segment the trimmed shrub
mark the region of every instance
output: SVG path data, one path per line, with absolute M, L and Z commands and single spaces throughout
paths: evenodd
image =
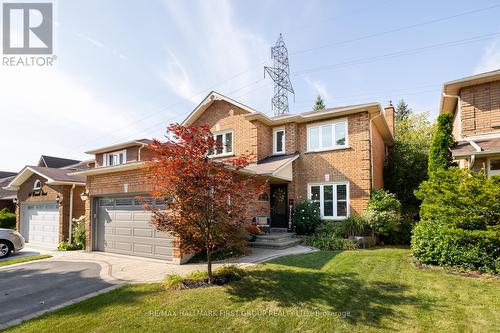
M 293 212 L 293 221 L 295 228 L 296 233 L 300 235 L 309 235 L 313 233 L 321 222 L 320 215 L 320 210 L 318 206 L 314 203 L 310 201 L 304 201 L 295 205 Z
M 388 236 L 392 233 L 397 231 L 399 227 L 400 214 L 401 204 L 394 194 L 388 192 L 383 190 L 374 190 L 371 194 L 370 200 L 369 200 L 365 217 L 367 219 L 370 226 L 375 234 Z
M 500 224 L 500 177 L 496 176 L 492 177 L 488 177 L 482 172 L 477 173 L 466 169 L 461 169 L 457 167 L 451 167 L 447 170 L 438 170 L 434 172 L 429 180 L 422 183 L 419 188 L 415 193 L 417 197 L 422 200 L 420 215 L 423 220 L 433 220 L 463 229 L 474 230 L 485 230 L 487 226 L 497 225 Z
M 429 175 L 438 170 L 446 169 L 452 165 L 452 156 L 450 148 L 454 141 L 452 133 L 453 129 L 453 114 L 449 113 L 443 113 L 438 116 L 436 132 L 434 134 L 432 142 L 429 149 L 428 172 Z
M 408 245 L 411 243 L 411 239 L 413 228 L 416 223 L 416 221 L 410 218 L 402 218 L 399 222 L 398 229 L 394 231 L 387 235 L 379 235 L 379 239 L 381 243 L 387 244 L 398 245 Z
M 76 225 L 72 231 L 73 233 L 73 240 L 74 244 L 75 244 L 82 249 L 84 249 L 85 248 L 86 240 L 85 217 L 83 216 L 76 220 L 72 221 L 76 223 Z
M 4 209 L 0 210 L 0 228 L 15 229 L 16 227 L 16 214 L 9 212 L 5 207 Z
M 458 267 L 466 269 L 473 269 L 485 272 L 496 273 L 500 273 L 500 232 L 491 227 L 490 230 L 466 230 L 447 225 L 434 221 L 421 221 L 415 226 L 412 238 L 412 253 L 414 257 L 424 263 Z
M 319 249 L 323 251 L 334 251 L 355 250 L 357 247 L 355 242 L 351 240 L 340 237 L 334 234 L 315 234 L 304 238 L 304 243 L 308 246 L 314 247 Z

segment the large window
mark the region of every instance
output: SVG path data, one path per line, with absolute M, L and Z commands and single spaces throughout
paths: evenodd
M 285 153 L 285 129 L 283 128 L 273 129 L 273 153 L 274 155 L 283 154 Z
M 104 166 L 112 166 L 116 165 L 125 164 L 126 162 L 126 150 L 121 150 L 123 151 L 119 151 L 111 153 L 104 154 L 104 158 L 103 156 L 104 162 Z
M 323 183 L 321 184 L 309 184 L 308 189 L 308 198 L 313 202 L 317 204 L 320 209 L 322 219 L 343 219 L 347 217 L 349 204 L 348 199 L 348 183 Z
M 499 175 L 500 175 L 500 158 L 498 159 L 489 159 L 488 162 L 488 176 Z
M 347 133 L 347 120 L 339 121 L 308 126 L 307 129 L 308 136 L 307 139 L 307 147 L 308 151 L 317 151 L 333 149 L 344 148 L 348 146 Z
M 215 136 L 213 136 L 217 146 L 214 150 L 214 152 L 209 155 L 216 157 L 220 156 L 231 155 L 233 152 L 233 132 L 231 131 L 223 131 L 225 132 L 220 132 L 213 135 Z

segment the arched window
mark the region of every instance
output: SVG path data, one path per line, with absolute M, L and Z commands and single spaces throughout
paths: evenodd
M 42 185 L 41 186 L 41 182 L 38 178 L 37 180 L 35 180 L 33 187 L 34 190 L 37 190 L 41 189 Z

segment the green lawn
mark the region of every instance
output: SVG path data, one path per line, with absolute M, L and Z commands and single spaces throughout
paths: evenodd
M 196 331 L 219 332 L 288 332 L 292 331 L 319 332 L 383 332 L 395 330 L 413 332 L 495 332 L 500 326 L 500 280 L 496 278 L 468 278 L 431 270 L 421 270 L 412 266 L 408 249 L 385 248 L 350 252 L 319 252 L 281 258 L 250 271 L 249 276 L 229 286 L 177 291 L 164 291 L 159 283 L 127 286 L 26 323 L 11 330 L 18 332 L 192 332 Z
M 0 262 L 0 267 L 15 264 L 32 261 L 34 260 L 38 260 L 50 258 L 53 256 L 46 254 L 43 255 L 29 256 L 12 259 Z

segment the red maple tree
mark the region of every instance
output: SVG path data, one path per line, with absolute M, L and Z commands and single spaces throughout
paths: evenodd
M 221 161 L 209 157 L 210 153 L 218 148 L 212 134 L 207 126 L 185 127 L 174 123 L 167 128 L 166 141 L 153 140 L 152 148 L 155 156 L 149 163 L 150 171 L 148 177 L 152 184 L 151 196 L 155 199 L 167 201 L 164 211 L 150 205 L 149 208 L 153 213 L 151 222 L 157 230 L 173 232 L 181 237 L 180 248 L 185 253 L 197 253 L 205 251 L 207 256 L 209 284 L 213 282 L 212 269 L 212 256 L 214 251 L 231 248 L 246 248 L 246 228 L 252 219 L 248 214 L 248 204 L 257 192 L 262 191 L 255 177 L 250 175 L 242 175 L 242 171 L 249 163 L 250 155 L 243 155 Z

